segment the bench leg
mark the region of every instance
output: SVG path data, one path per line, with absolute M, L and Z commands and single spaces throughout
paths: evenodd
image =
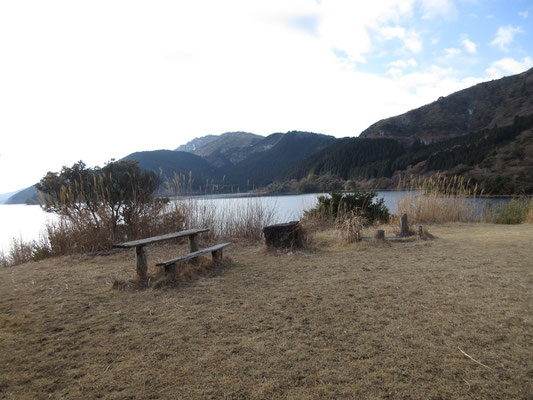
M 175 273 L 176 271 L 176 264 L 169 264 L 171 265 L 167 265 L 163 268 L 165 268 L 165 273 L 169 274 L 170 273 Z
M 218 249 L 220 250 L 213 251 L 212 254 L 212 258 L 214 262 L 217 262 L 221 260 L 223 256 L 222 249 Z
M 199 250 L 198 239 L 198 234 L 193 234 L 195 235 L 189 235 L 190 245 L 190 251 L 191 253 L 195 252 Z M 190 260 L 190 263 L 195 264 L 199 263 L 198 262 L 198 258 L 194 258 Z
M 136 266 L 137 274 L 140 280 L 144 281 L 147 277 L 147 262 L 146 253 L 144 250 L 144 246 L 136 246 Z

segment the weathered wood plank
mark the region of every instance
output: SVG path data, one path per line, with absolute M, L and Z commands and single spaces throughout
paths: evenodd
M 215 258 L 216 260 L 222 253 L 215 254 L 216 253 L 226 247 L 227 247 L 233 244 L 230 242 L 220 244 L 207 248 L 193 252 L 189 254 L 182 256 L 156 264 L 156 266 L 166 266 L 174 264 L 178 262 L 186 260 L 195 258 L 201 255 L 206 254 L 210 252 L 214 254 Z
M 137 274 L 140 280 L 146 280 L 147 276 L 147 260 L 145 250 L 144 251 L 144 246 L 136 246 L 136 268 Z
M 198 235 L 196 234 L 192 234 L 194 235 L 189 235 L 190 247 L 190 253 L 195 253 L 193 252 L 199 251 L 198 239 Z M 196 258 L 191 260 L 192 263 L 197 263 L 198 261 L 198 259 Z
M 202 229 L 194 229 L 162 235 L 133 241 L 120 243 L 112 246 L 118 248 L 128 248 L 140 246 L 166 240 L 194 235 L 205 232 L 209 232 L 209 229 L 206 228 Z

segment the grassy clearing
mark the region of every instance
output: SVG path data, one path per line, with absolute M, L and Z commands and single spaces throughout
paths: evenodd
M 139 290 L 125 284 L 121 290 L 113 289 L 113 282 L 128 282 L 135 274 L 133 251 L 115 251 L 105 256 L 66 256 L 0 270 L 0 397 L 8 399 L 63 398 L 165 399 L 170 398 L 292 399 L 383 398 L 395 399 L 416 398 L 529 399 L 533 390 L 533 278 L 531 241 L 533 225 L 479 224 L 447 224 L 431 227 L 436 240 L 378 246 L 368 242 L 345 244 L 334 230 L 316 233 L 314 251 L 266 252 L 262 245 L 237 244 L 225 252 L 229 262 L 221 268 L 209 268 L 157 289 Z M 147 248 L 152 280 L 161 278 L 153 263 L 188 250 L 186 242 Z

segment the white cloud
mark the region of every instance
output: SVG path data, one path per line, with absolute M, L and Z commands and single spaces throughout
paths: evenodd
M 406 68 L 407 66 L 407 62 L 404 60 L 397 60 L 395 61 L 389 63 L 389 64 L 391 67 L 402 68 Z
M 522 11 L 518 13 L 521 18 L 526 19 L 529 17 L 529 10 L 525 10 L 527 11 Z
M 494 62 L 493 62 L 490 67 L 485 70 L 487 74 L 489 79 L 497 79 L 507 75 L 511 75 L 520 73 L 532 67 L 533 67 L 533 59 L 529 57 L 524 57 L 521 61 L 508 57 L 507 57 Z
M 421 52 L 423 45 L 419 35 L 416 31 L 412 30 L 407 30 L 403 27 L 399 26 L 387 26 L 379 29 L 379 33 L 384 40 L 391 40 L 396 38 L 401 40 L 406 48 L 413 53 L 417 54 Z
M 403 71 L 399 68 L 391 68 L 386 72 L 389 74 L 394 78 L 396 78 L 402 75 L 403 73 Z
M 366 54 L 371 52 L 375 47 L 370 33 L 375 30 L 380 30 L 381 26 L 400 21 L 403 18 L 409 18 L 413 13 L 414 0 L 385 0 L 369 3 L 357 2 L 349 0 L 322 0 L 319 5 L 320 17 L 318 32 L 321 39 L 331 48 L 344 51 L 350 60 L 356 62 L 364 61 Z
M 451 58 L 461 54 L 461 50 L 457 48 L 446 48 L 447 49 L 444 49 L 446 58 Z
M 471 54 L 475 54 L 477 51 L 477 45 L 473 42 L 468 39 L 469 38 L 464 38 L 461 42 L 463 45 L 466 51 Z
M 408 60 L 397 60 L 389 63 L 388 65 L 392 67 L 401 68 L 405 68 L 409 66 L 412 67 L 416 67 L 417 65 L 417 63 L 415 59 L 412 58 Z
M 514 39 L 515 35 L 519 33 L 523 33 L 523 30 L 519 27 L 515 27 L 511 25 L 503 26 L 499 27 L 494 39 L 491 43 L 491 45 L 496 46 L 503 51 L 508 51 L 508 47 Z
M 421 6 L 423 14 L 423 18 L 428 19 L 443 16 L 452 19 L 457 17 L 457 8 L 452 0 L 421 0 Z

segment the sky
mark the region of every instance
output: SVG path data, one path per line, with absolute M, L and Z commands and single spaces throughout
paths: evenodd
M 92 1 L 0 0 L 0 194 L 18 190 L 38 182 L 45 174 L 82 159 L 88 166 L 103 165 L 112 158 L 119 159 L 135 151 L 173 149 L 197 137 L 231 131 L 246 131 L 262 135 L 293 130 L 311 131 L 340 137 L 355 136 L 376 121 L 402 113 L 474 84 L 522 72 L 533 67 L 533 0 L 379 0 L 375 1 L 337 0 L 229 0 L 149 1 L 119 0 Z

